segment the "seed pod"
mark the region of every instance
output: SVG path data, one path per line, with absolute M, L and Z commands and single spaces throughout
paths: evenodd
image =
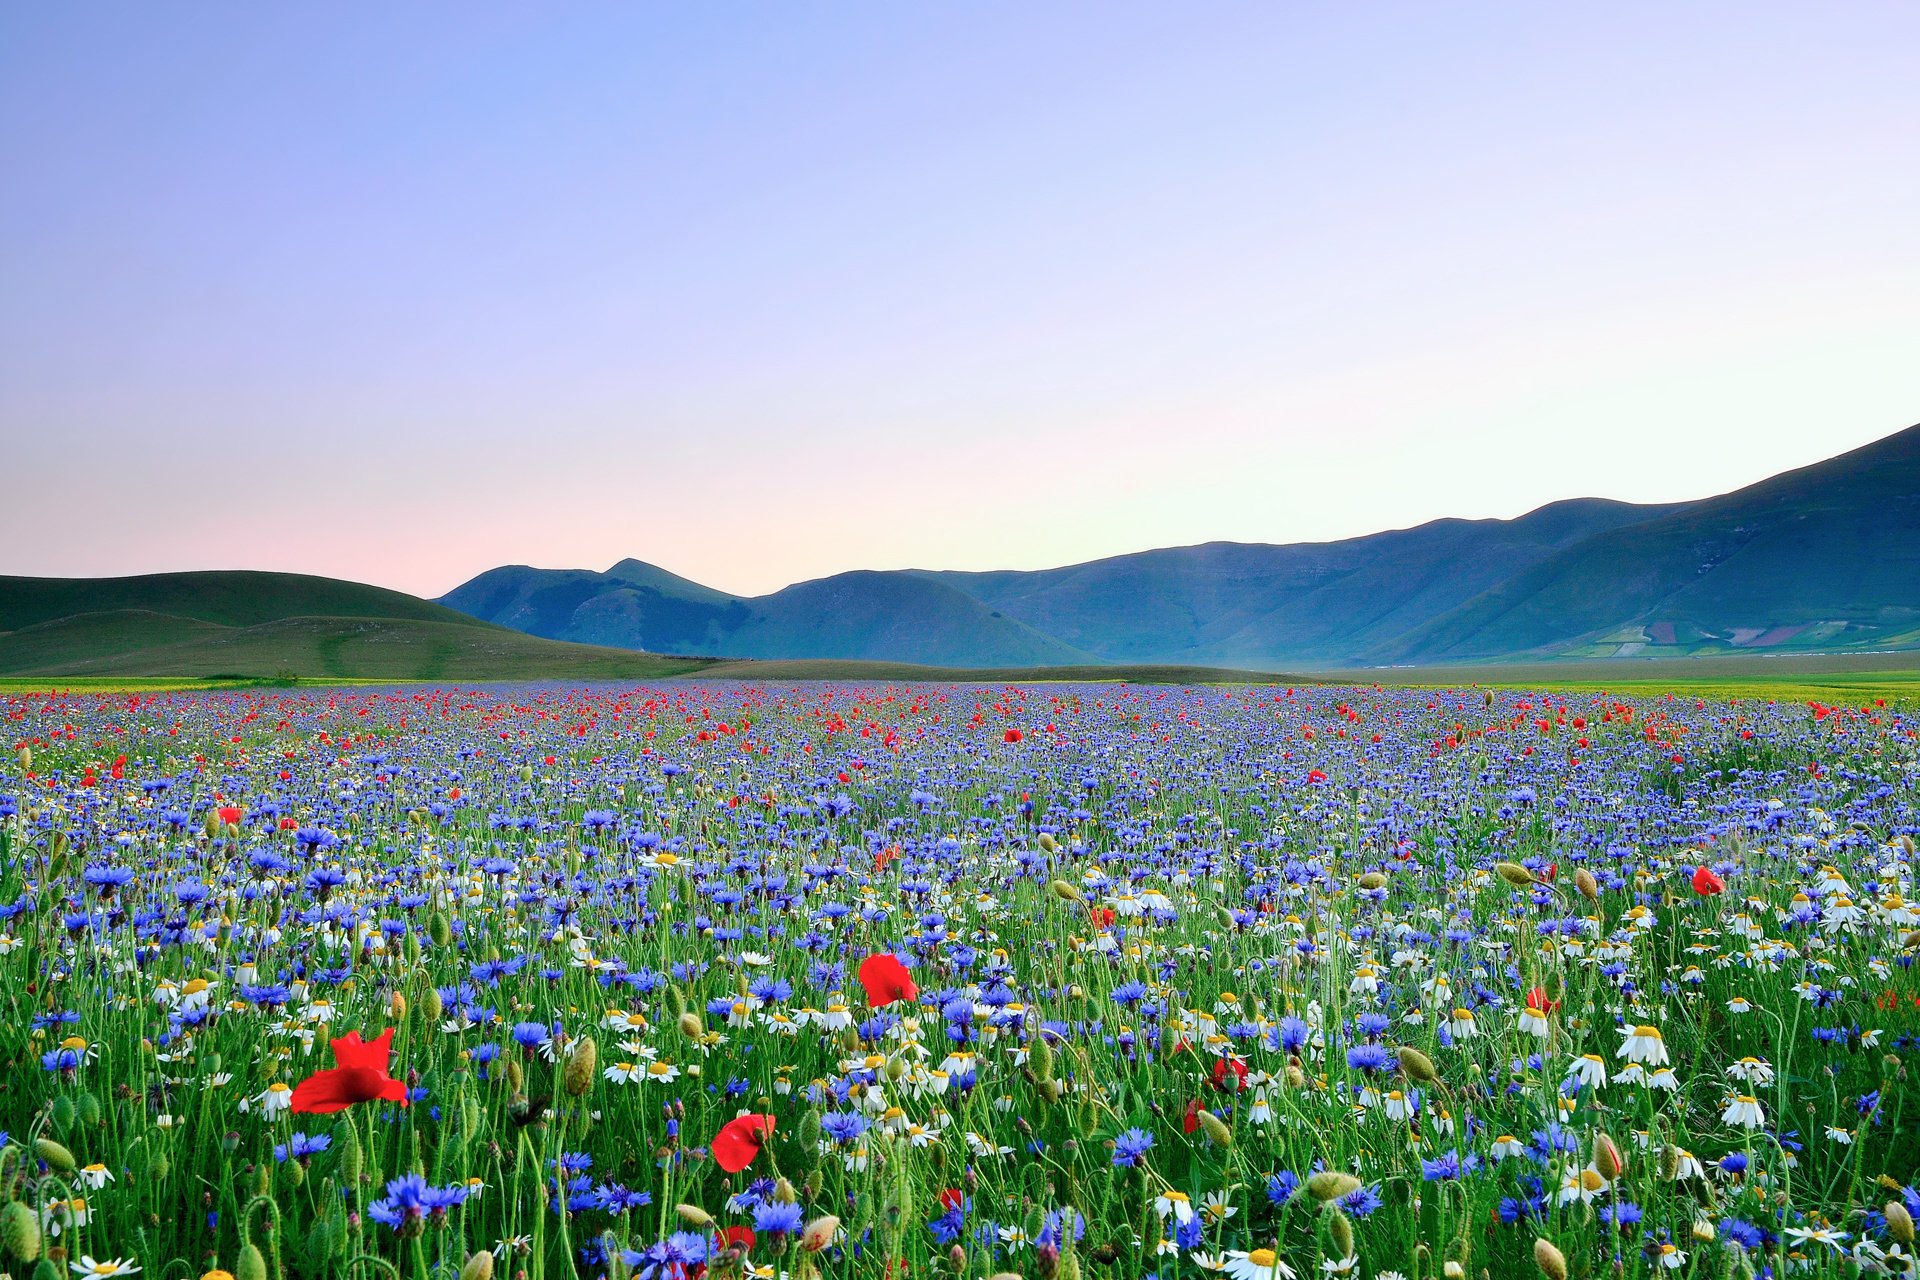
M 4 1207 L 0 1207 L 0 1250 L 22 1263 L 31 1263 L 38 1259 L 42 1245 L 42 1232 L 38 1217 L 26 1204 L 16 1200 L 9 1200 Z
M 1084 894 L 1079 887 L 1064 879 L 1055 879 L 1050 884 L 1050 890 L 1058 899 L 1080 902 L 1084 900 Z
M 1914 1244 L 1916 1235 L 1914 1218 L 1900 1201 L 1889 1201 L 1884 1207 L 1884 1213 L 1890 1234 L 1901 1244 L 1910 1246 Z
M 1211 1140 L 1223 1147 L 1232 1146 L 1233 1136 L 1232 1131 L 1227 1124 L 1211 1111 L 1202 1110 L 1197 1114 L 1200 1126 Z
M 1566 1259 L 1560 1250 L 1551 1242 L 1543 1238 L 1536 1238 L 1533 1251 L 1537 1268 L 1547 1280 L 1566 1280 L 1568 1272 Z
M 234 1270 L 235 1280 L 267 1280 L 267 1269 L 266 1260 L 258 1245 L 248 1242 L 241 1250 Z
M 1583 897 L 1593 902 L 1598 902 L 1600 897 L 1600 890 L 1596 879 L 1591 872 L 1584 868 L 1577 868 L 1574 877 L 1576 886 Z
M 1354 1235 L 1350 1218 L 1336 1206 L 1327 1210 L 1329 1235 L 1335 1247 L 1337 1257 L 1344 1259 L 1354 1255 Z
M 1531 887 L 1535 882 L 1534 876 L 1526 867 L 1514 862 L 1504 861 L 1495 864 L 1494 870 L 1504 881 L 1517 888 Z
M 1331 1170 L 1325 1170 L 1314 1174 L 1307 1180 L 1306 1189 L 1313 1198 L 1324 1203 L 1338 1199 L 1360 1188 L 1362 1184 L 1359 1179 L 1347 1173 Z
M 577 1041 L 567 1058 L 563 1078 L 564 1088 L 569 1096 L 578 1097 L 585 1095 L 593 1086 L 597 1065 L 597 1043 L 592 1037 L 585 1037 Z
M 829 1214 L 820 1216 L 807 1223 L 802 1233 L 800 1242 L 803 1250 L 810 1253 L 817 1253 L 831 1245 L 841 1227 L 841 1220 L 836 1216 Z
M 65 1146 L 51 1139 L 41 1138 L 34 1141 L 34 1151 L 54 1171 L 63 1174 L 70 1174 L 75 1171 L 76 1161 L 71 1151 Z
M 1421 1083 L 1431 1083 L 1438 1079 L 1437 1069 L 1431 1059 L 1423 1052 L 1410 1046 L 1401 1046 L 1397 1051 L 1398 1060 L 1402 1070 L 1407 1076 Z
M 482 1249 L 471 1254 L 461 1268 L 458 1280 L 492 1280 L 494 1269 L 494 1258 L 492 1252 Z

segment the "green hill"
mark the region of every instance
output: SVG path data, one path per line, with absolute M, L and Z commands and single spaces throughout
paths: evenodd
M 403 593 L 331 579 L 275 573 L 220 572 L 100 579 L 0 578 L 0 674 L 11 676 L 219 676 L 413 680 L 420 679 L 656 678 L 698 670 L 706 661 L 555 642 L 489 624 Z

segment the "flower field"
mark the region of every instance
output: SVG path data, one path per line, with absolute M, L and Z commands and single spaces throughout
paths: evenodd
M 14 750 L 0 758 L 0 1264 L 10 1276 L 291 1277 L 1137 1277 L 1740 1276 L 1911 1272 L 1920 1159 L 1908 1066 L 1920 1027 L 1920 910 L 1913 881 L 1920 742 L 1898 707 L 1572 693 L 1305 687 L 685 685 L 644 688 L 344 689 L 0 695 Z

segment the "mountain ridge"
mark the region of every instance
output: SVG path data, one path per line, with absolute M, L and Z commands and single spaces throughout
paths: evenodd
M 1446 518 L 1347 539 L 1286 544 L 1217 541 L 1133 552 L 1042 570 L 852 570 L 749 597 L 724 593 L 631 557 L 602 572 L 506 566 L 483 573 L 439 599 L 458 611 L 551 638 L 706 655 L 770 659 L 853 659 L 977 666 L 1077 663 L 1159 663 L 1304 669 L 1493 660 L 1849 650 L 1880 644 L 1920 647 L 1920 426 L 1844 454 L 1693 503 L 1635 504 L 1595 496 L 1557 500 L 1510 519 Z M 942 585 L 977 605 L 904 587 L 907 579 Z

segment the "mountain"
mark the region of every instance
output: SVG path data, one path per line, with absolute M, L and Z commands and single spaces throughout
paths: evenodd
M 442 598 L 442 603 L 461 612 L 544 637 L 665 652 L 745 658 L 850 659 L 981 667 L 1026 667 L 1092 661 L 1092 656 L 1017 621 L 955 586 L 918 573 L 858 571 L 798 584 L 756 599 L 729 596 L 634 560 L 623 561 L 603 573 L 586 570 L 545 570 L 514 565 L 485 572 Z
M 1903 648 L 1920 646 L 1920 425 L 1837 457 L 1578 542 L 1375 650 L 1381 659 L 1424 662 L 1515 655 L 1626 656 L 1646 652 Z
M 705 662 L 555 642 L 496 626 L 404 593 L 333 579 L 281 573 L 209 572 L 98 579 L 0 578 L 0 674 L 12 676 L 296 676 L 339 679 L 652 678 L 698 669 Z
M 1722 496 L 1687 504 L 1637 505 L 1592 498 L 1557 502 L 1511 520 L 1447 520 L 1335 542 L 1285 545 L 1222 543 L 1153 550 L 1043 571 L 872 571 L 841 574 L 758 597 L 733 597 L 631 558 L 603 572 L 515 567 L 490 570 L 445 596 L 441 603 L 476 617 L 549 638 L 669 652 L 766 659 L 856 659 L 976 667 L 1094 663 L 1194 664 L 1261 669 L 1430 664 L 1514 657 L 1541 659 L 1920 648 L 1920 426 L 1847 454 Z

